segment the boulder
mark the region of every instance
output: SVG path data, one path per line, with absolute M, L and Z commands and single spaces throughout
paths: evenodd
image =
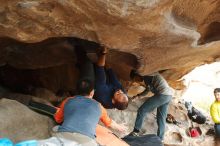
M 5 137 L 9 138 L 15 143 L 23 140 L 40 139 L 44 139 L 50 137 L 50 131 L 51 131 L 54 124 L 52 120 L 49 118 L 45 116 L 39 114 L 29 109 L 29 108 L 22 104 L 14 100 L 12 100 L 3 98 L 1 99 L 0 100 L 0 132 L 0 137 Z

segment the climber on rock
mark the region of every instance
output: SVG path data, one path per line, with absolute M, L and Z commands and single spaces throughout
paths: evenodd
M 139 94 L 132 98 L 135 98 L 147 95 L 147 94 L 150 90 L 154 95 L 146 100 L 141 106 L 138 110 L 137 117 L 135 123 L 134 129 L 133 130 L 129 135 L 137 136 L 140 135 L 140 131 L 142 127 L 144 120 L 148 113 L 152 111 L 156 108 L 157 108 L 157 116 L 156 114 L 158 127 L 157 134 L 161 139 L 162 140 L 164 139 L 165 127 L 166 120 L 169 102 L 171 101 L 173 93 L 172 88 L 170 88 L 167 82 L 159 73 L 155 73 L 151 75 L 149 75 L 141 76 L 136 70 L 132 70 L 130 74 L 131 79 L 136 82 L 140 82 L 144 81 L 146 88 L 143 92 Z
M 106 109 L 99 103 L 93 99 L 94 91 L 95 93 L 94 86 L 94 80 L 95 82 L 94 73 L 94 69 L 93 65 L 87 56 L 85 51 L 81 48 L 79 46 L 75 46 L 75 51 L 77 58 L 77 65 L 80 71 L 80 76 L 76 87 L 77 95 L 68 98 L 64 100 L 61 104 L 60 108 L 56 112 L 54 117 L 57 123 L 63 123 L 59 127 L 56 136 L 76 141 L 84 146 L 96 146 L 97 144 L 95 140 L 96 130 L 97 125 L 100 119 L 104 124 L 106 126 L 112 128 L 121 132 L 125 132 L 127 128 L 122 124 L 118 124 L 108 116 Z
M 126 109 L 128 105 L 128 98 L 121 84 L 114 73 L 112 69 L 110 68 L 105 67 L 106 60 L 107 48 L 102 46 L 99 52 L 97 52 L 98 60 L 95 66 L 95 92 L 94 99 L 95 99 L 101 103 L 105 108 L 110 108 L 108 109 L 114 108 L 118 108 L 116 109 L 122 110 Z
M 80 78 L 83 76 L 88 76 L 86 77 L 95 82 L 95 90 L 94 99 L 101 103 L 104 107 L 109 109 L 114 108 L 118 108 L 116 109 L 122 110 L 126 109 L 128 105 L 128 98 L 120 82 L 119 81 L 111 68 L 107 68 L 105 65 L 107 50 L 107 48 L 102 45 L 101 45 L 99 49 L 98 47 L 96 53 L 98 58 L 96 63 L 93 64 L 89 58 L 88 57 L 86 51 L 81 48 L 74 41 L 70 39 L 69 42 L 74 46 L 76 54 L 77 60 L 77 67 L 79 68 L 80 72 Z

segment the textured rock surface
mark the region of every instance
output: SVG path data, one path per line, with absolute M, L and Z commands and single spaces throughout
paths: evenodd
M 111 49 L 106 60 L 113 68 L 121 79 L 128 80 L 129 72 L 131 68 L 137 67 L 142 74 L 148 74 L 157 71 L 161 71 L 172 87 L 179 89 L 183 89 L 180 78 L 197 66 L 207 63 L 215 62 L 220 60 L 220 0 L 214 0 L 118 0 L 47 0 L 0 0 L 0 82 L 10 88 L 20 90 L 25 90 L 31 86 L 42 87 L 49 89 L 55 92 L 61 90 L 73 90 L 78 76 L 78 71 L 75 65 L 75 56 L 73 52 L 73 48 L 67 41 L 67 37 L 72 37 L 79 38 L 96 42 L 95 47 L 99 44 L 104 44 Z M 50 120 L 43 116 L 36 114 L 17 102 L 1 99 L 0 102 L 0 137 L 3 136 L 11 137 L 15 141 L 34 138 L 45 138 L 49 136 Z M 180 128 L 175 125 L 168 124 L 165 143 L 167 146 L 182 145 L 204 146 L 208 145 L 212 146 L 213 141 L 212 137 L 203 136 L 197 139 L 192 139 L 186 136 L 185 130 L 188 125 L 188 121 L 184 116 L 186 113 L 178 106 L 171 106 L 170 112 L 174 112 L 179 120 L 186 123 L 185 127 Z M 110 111 L 110 115 L 116 120 L 120 122 L 125 122 L 132 129 L 137 108 L 143 101 L 143 99 L 129 105 L 129 110 L 121 112 Z M 145 124 L 146 133 L 156 133 L 156 126 L 154 114 L 150 114 Z M 10 97 L 22 100 L 30 97 L 17 94 Z M 89 52 L 91 43 L 81 42 Z M 36 95 L 41 96 L 40 91 L 36 91 Z M 50 97 L 53 93 L 44 92 Z
M 50 132 L 52 128 L 53 124 L 53 121 L 47 117 L 39 114 L 29 109 L 29 108 L 14 100 L 4 99 L 0 99 L 0 132 L 0 137 L 7 137 L 14 141 L 14 142 L 18 142 L 23 140 L 38 139 L 42 139 L 50 137 Z
M 158 0 L 147 1 L 139 0 L 135 1 L 127 0 L 114 0 L 110 1 L 94 0 L 79 1 L 75 0 L 71 1 L 63 0 L 43 0 L 39 1 L 29 0 L 20 0 L 6 1 L 0 0 L 0 34 L 1 38 L 0 59 L 0 65 L 8 64 L 19 67 L 28 68 L 42 68 L 66 64 L 72 61 L 72 56 L 67 53 L 72 51 L 64 44 L 64 50 L 59 48 L 59 43 L 54 45 L 46 43 L 39 45 L 24 44 L 19 47 L 12 47 L 16 40 L 28 43 L 39 42 L 51 37 L 76 37 L 104 44 L 111 48 L 124 52 L 130 53 L 135 55 L 140 63 L 138 67 L 141 73 L 146 74 L 161 70 L 167 70 L 164 74 L 168 79 L 173 81 L 177 80 L 196 66 L 206 63 L 213 62 L 219 60 L 220 44 L 218 41 L 220 38 L 220 1 L 216 0 L 166 0 L 162 1 Z M 175 82 L 170 83 L 177 88 L 182 88 Z M 128 75 L 128 72 L 122 70 L 119 74 L 123 74 Z M 28 60 L 24 66 L 21 64 L 26 60 Z M 5 37 L 13 38 L 14 40 L 9 40 Z M 130 68 L 135 66 L 127 64 Z M 119 64 L 123 65 L 123 59 Z M 116 62 L 112 57 L 112 62 Z M 43 56 L 50 54 L 48 57 Z M 60 53 L 61 49 L 64 53 Z

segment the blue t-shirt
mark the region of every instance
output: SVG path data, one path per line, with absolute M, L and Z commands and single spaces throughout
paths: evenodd
M 73 133 L 74 132 L 82 134 L 92 138 L 95 138 L 96 128 L 97 125 L 101 116 L 101 111 L 100 106 L 98 102 L 92 99 L 84 97 L 85 96 L 77 96 L 75 97 L 70 99 L 65 103 L 64 110 L 64 120 L 62 124 L 59 128 L 58 131 L 61 132 L 69 132 Z
M 109 109 L 114 108 L 114 106 L 112 102 L 112 98 L 116 90 L 121 89 L 123 92 L 124 90 L 122 86 L 118 80 L 112 69 L 109 69 L 105 70 L 103 66 L 97 66 L 96 64 L 95 69 L 95 92 L 94 99 L 101 103 L 104 107 Z

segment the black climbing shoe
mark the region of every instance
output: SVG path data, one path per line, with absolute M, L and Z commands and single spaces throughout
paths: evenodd
M 132 132 L 127 135 L 129 136 L 140 136 L 140 132 L 136 132 L 132 131 Z

